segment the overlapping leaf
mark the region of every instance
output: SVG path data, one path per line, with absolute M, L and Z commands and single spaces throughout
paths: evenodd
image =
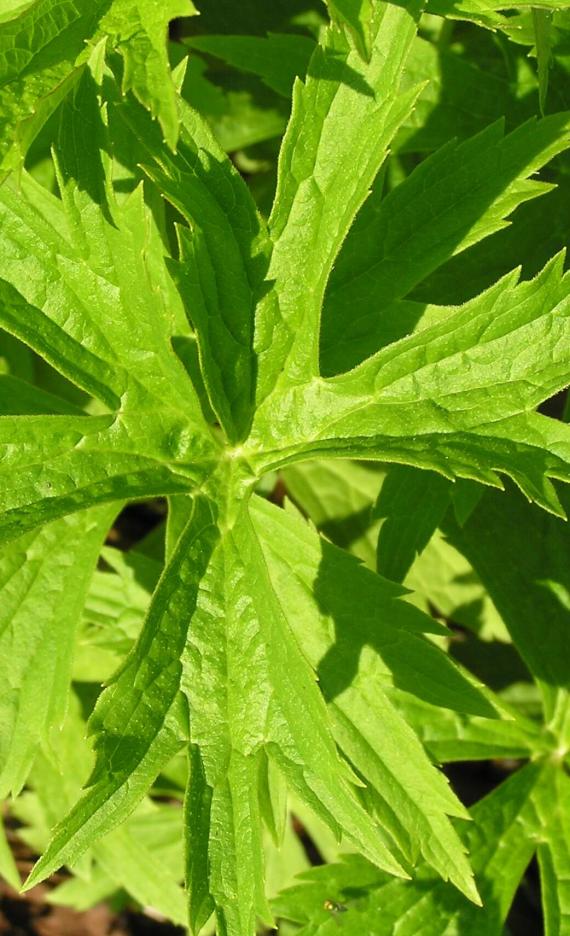
M 281 153 L 275 204 L 267 231 L 242 180 L 193 109 L 183 106 L 179 151 L 168 151 L 177 139 L 178 108 L 164 52 L 166 23 L 182 6 L 118 0 L 108 10 L 107 30 L 125 50 L 124 83 L 161 122 L 161 129 L 131 96 L 122 97 L 98 47 L 65 105 L 55 154 L 60 200 L 28 178 L 0 190 L 0 324 L 94 398 L 86 412 L 0 416 L 3 535 L 15 537 L 49 520 L 74 525 L 60 517 L 92 504 L 153 495 L 191 495 L 172 502 L 166 539 L 167 561 L 138 638 L 91 716 L 97 765 L 78 803 L 58 826 L 30 884 L 77 857 L 130 814 L 170 757 L 184 746 L 191 766 L 185 809 L 190 924 L 197 931 L 214 910 L 221 935 L 252 936 L 258 920 L 273 922 L 263 886 L 262 821 L 278 836 L 283 812 L 282 780 L 343 840 L 384 871 L 405 877 L 420 857 L 475 902 L 477 894 L 462 842 L 448 817 L 466 815 L 403 716 L 402 692 L 449 711 L 440 741 L 455 745 L 462 714 L 473 718 L 471 744 L 501 745 L 482 720 L 498 714 L 488 695 L 422 633 L 446 631 L 403 599 L 403 591 L 328 545 L 297 518 L 250 499 L 254 483 L 267 470 L 320 453 L 400 462 L 498 486 L 505 472 L 544 508 L 562 511 L 550 478 L 570 479 L 570 429 L 534 412 L 541 402 L 567 385 L 570 368 L 568 280 L 557 257 L 533 281 L 519 283 L 512 274 L 463 307 L 429 310 L 421 331 L 387 345 L 351 372 L 325 379 L 319 374 L 319 317 L 333 263 L 419 90 L 399 88 L 421 9 L 414 7 L 337 3 L 360 42 L 360 52 L 342 30 L 329 26 L 309 63 L 306 80 L 295 84 L 292 116 Z M 382 302 L 394 305 L 452 251 L 496 229 L 516 205 L 544 189 L 526 177 L 567 145 L 567 116 L 544 119 L 533 136 L 526 127 L 504 141 L 495 129 L 455 150 L 437 154 L 380 204 L 379 215 L 412 201 L 411 274 L 379 272 L 371 290 L 395 289 Z M 533 764 L 475 814 L 481 828 L 471 838 L 488 908 L 478 912 L 424 870 L 417 884 L 401 885 L 375 870 L 372 878 L 412 912 L 427 885 L 437 935 L 445 913 L 466 929 L 484 923 L 499 933 L 514 889 L 532 852 L 537 817 L 529 803 L 541 769 Z M 425 240 L 413 220 L 423 179 L 447 174 L 469 189 L 459 164 L 467 152 L 477 164 L 482 140 L 492 157 L 480 175 L 495 186 L 473 201 L 424 264 Z M 145 204 L 145 185 L 156 185 L 182 216 L 176 261 L 164 262 L 169 240 L 161 211 Z M 141 161 L 150 180 L 126 196 L 119 189 L 137 176 Z M 374 896 L 359 909 L 362 933 L 375 913 Z M 563 875 L 566 856 L 552 838 L 551 861 Z M 527 740 L 526 727 L 518 723 L 509 743 Z M 199 358 L 175 354 L 196 341 Z M 270 777 L 279 776 L 279 796 L 272 798 Z M 132 854 L 130 841 L 117 840 L 123 856 Z M 550 714 L 563 724 L 560 698 Z
M 550 184 L 530 178 L 538 169 L 570 144 L 568 115 L 562 114 L 524 124 L 505 137 L 502 121 L 492 124 L 474 137 L 461 143 L 451 141 L 421 163 L 405 180 L 383 199 L 376 191 L 365 204 L 342 249 L 329 283 L 324 310 L 321 355 L 323 373 L 332 374 L 347 370 L 386 343 L 390 336 L 386 313 L 391 304 L 408 296 L 415 286 L 448 259 L 504 227 L 508 216 L 521 204 L 550 190 Z M 402 311 L 400 315 L 402 337 L 410 326 Z
M 352 936 L 369 931 L 382 936 L 440 936 L 450 932 L 471 936 L 484 932 L 490 936 L 502 936 L 504 923 L 519 881 L 534 853 L 539 822 L 534 797 L 543 780 L 543 771 L 536 765 L 527 765 L 472 809 L 473 825 L 465 832 L 484 903 L 483 908 L 477 908 L 456 892 L 450 893 L 427 872 L 421 872 L 417 882 L 407 883 L 392 881 L 361 861 L 348 859 L 345 864 L 324 866 L 307 873 L 305 882 L 283 893 L 274 903 L 275 913 L 301 924 L 301 936 L 328 936 L 340 932 Z
M 124 59 L 124 90 L 131 89 L 159 121 L 168 146 L 175 147 L 178 135 L 178 108 L 167 53 L 167 33 L 169 21 L 177 16 L 188 16 L 196 12 L 191 0 L 171 0 L 167 3 L 155 3 L 150 0 L 77 0 L 72 5 L 58 0 L 31 0 L 0 24 L 0 101 L 2 113 L 0 124 L 0 168 L 6 171 L 21 168 L 28 148 L 47 120 L 75 86 L 82 73 L 86 55 L 86 42 L 95 43 L 104 37 L 111 48 L 118 48 Z
M 326 380 L 320 378 L 284 392 L 277 404 L 259 409 L 255 435 L 273 440 L 274 452 L 262 455 L 265 464 L 277 464 L 319 452 L 401 462 L 434 469 L 449 477 L 466 477 L 500 486 L 499 473 L 511 475 L 529 496 L 554 513 L 562 510 L 548 477 L 568 478 L 569 427 L 533 413 L 534 407 L 567 384 L 570 365 L 568 340 L 569 280 L 562 272 L 562 256 L 553 260 L 536 279 L 516 285 L 517 274 L 507 276 L 481 296 L 445 316 L 442 322 L 387 347 L 347 374 Z
M 116 118 L 132 132 L 148 161 L 147 172 L 191 225 L 191 229 L 179 228 L 181 263 L 171 265 L 184 298 L 189 318 L 197 334 L 202 369 L 212 407 L 230 440 L 239 441 L 247 435 L 252 419 L 257 380 L 256 342 L 268 341 L 274 303 L 270 297 L 264 298 L 269 246 L 267 233 L 244 182 L 229 162 L 202 119 L 189 108 L 184 108 L 184 124 L 178 154 L 170 156 L 162 149 L 152 126 L 142 110 L 122 104 L 116 108 Z
M 449 517 L 445 529 L 450 540 L 472 563 L 500 612 L 515 644 L 530 670 L 546 688 L 568 690 L 570 681 L 567 663 L 568 629 L 570 624 L 568 559 L 570 544 L 565 523 L 528 504 L 514 491 L 509 498 L 488 491 L 461 528 Z M 532 548 L 520 550 L 520 532 L 523 528 Z M 565 489 L 560 490 L 563 503 L 568 509 L 568 497 Z
M 436 704 L 493 716 L 493 707 L 457 672 L 452 670 L 446 656 L 418 635 L 419 628 L 433 629 L 435 624 L 409 604 L 396 600 L 400 589 L 357 565 L 354 560 L 324 543 L 301 522 L 261 502 L 256 502 L 254 515 L 263 538 L 263 546 L 276 590 L 288 595 L 292 625 L 299 641 L 318 672 L 323 692 L 329 704 L 336 738 L 359 772 L 371 784 L 377 796 L 379 813 L 400 848 L 412 862 L 416 846 L 437 870 L 473 896 L 466 867 L 446 813 L 463 815 L 441 776 L 429 764 L 405 722 L 399 718 L 384 691 L 393 683 L 425 694 Z M 352 599 L 347 583 L 359 580 L 359 619 L 351 618 Z
M 118 48 L 124 58 L 123 90 L 133 92 L 154 117 L 158 118 L 166 142 L 173 150 L 177 145 L 179 126 L 178 103 L 169 63 L 167 48 L 168 24 L 174 18 L 188 16 L 197 12 L 191 0 L 163 0 L 159 3 L 149 0 L 113 0 L 101 23 L 100 32 L 109 36 L 110 42 Z
M 84 47 L 84 41 L 92 36 L 102 14 L 109 5 L 109 0 L 80 0 L 73 4 L 63 4 L 57 0 L 36 0 L 16 16 L 0 24 L 0 100 L 2 113 L 0 127 L 0 164 L 5 170 L 17 167 L 22 163 L 27 147 L 41 127 L 75 83 L 81 72 L 73 67 Z

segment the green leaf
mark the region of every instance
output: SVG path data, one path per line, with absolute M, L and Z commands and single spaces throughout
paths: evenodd
M 0 716 L 3 728 L 0 744 L 0 796 L 21 791 L 39 746 L 49 745 L 52 732 L 60 728 L 65 713 L 78 620 L 102 541 L 118 508 L 113 506 L 76 514 L 48 525 L 11 543 L 0 551 L 0 587 L 2 595 L 0 629 Z
M 353 559 L 321 540 L 301 521 L 261 501 L 255 501 L 254 517 L 274 587 L 288 601 L 292 625 L 298 640 L 317 672 L 329 709 L 337 742 L 377 795 L 380 820 L 411 862 L 417 848 L 445 879 L 449 877 L 473 899 L 469 870 L 457 839 L 444 814 L 464 815 L 462 808 L 451 794 L 444 779 L 430 764 L 412 732 L 393 707 L 385 692 L 393 683 L 428 696 L 437 704 L 493 716 L 494 710 L 451 664 L 446 656 L 417 632 L 421 629 L 432 630 L 438 626 L 411 605 L 400 600 L 401 589 L 360 566 Z M 359 594 L 358 617 L 352 614 L 354 590 Z
M 41 354 L 57 369 L 114 410 L 120 398 L 147 392 L 188 412 L 193 407 L 196 419 L 201 420 L 200 406 L 193 387 L 171 346 L 172 336 L 189 332 L 182 304 L 163 259 L 164 247 L 150 209 L 145 204 L 141 186 L 119 205 L 111 187 L 109 159 L 98 152 L 108 144 L 94 77 L 87 70 L 63 110 L 57 160 L 62 201 L 28 181 L 23 192 L 5 183 L 0 190 L 1 245 L 0 277 L 4 278 L 0 324 Z M 102 67 L 98 59 L 93 68 Z
M 0 482 L 2 486 L 4 511 L 0 517 L 0 540 L 6 541 L 49 521 L 89 506 L 132 498 L 151 497 L 188 491 L 200 475 L 203 479 L 211 469 L 211 462 L 199 454 L 200 438 L 188 433 L 188 425 L 179 421 L 162 423 L 154 414 L 142 411 L 132 418 L 120 413 L 115 416 L 54 416 L 0 417 Z
M 550 60 L 551 52 L 551 37 L 552 11 L 535 8 L 532 11 L 536 43 L 536 53 L 538 65 L 539 93 L 540 111 L 544 114 L 548 90 Z
M 27 149 L 48 119 L 74 87 L 81 75 L 86 40 L 96 41 L 106 36 L 111 47 L 117 47 L 124 57 L 123 89 L 132 91 L 160 122 L 167 143 L 174 149 L 178 134 L 178 115 L 175 87 L 171 75 L 167 52 L 168 23 L 173 17 L 190 15 L 197 12 L 190 0 L 171 0 L 159 4 L 149 0 L 76 0 L 72 5 L 58 0 L 36 0 L 22 8 L 19 15 L 0 20 L 0 99 L 2 114 L 0 125 L 0 165 L 6 170 L 22 168 Z
M 184 41 L 190 48 L 210 54 L 241 70 L 251 72 L 259 76 L 267 86 L 289 100 L 295 77 L 304 78 L 310 58 L 315 48 L 314 40 L 302 35 L 279 34 L 271 33 L 266 37 L 257 37 L 245 35 L 211 35 L 190 37 Z
M 512 476 L 528 496 L 556 514 L 563 510 L 547 477 L 569 478 L 568 447 L 570 442 L 569 427 L 529 411 L 567 384 L 569 367 L 568 316 L 568 277 L 562 274 L 562 256 L 555 258 L 534 280 L 517 285 L 517 274 L 510 274 L 481 296 L 452 311 L 438 324 L 389 346 L 347 374 L 325 380 L 318 378 L 287 391 L 272 406 L 271 401 L 258 411 L 253 439 L 264 438 L 275 449 L 259 457 L 268 468 L 321 453 L 400 462 L 434 470 L 449 477 L 464 477 L 501 487 L 499 472 Z
M 359 666 L 368 667 L 383 684 L 408 690 L 434 704 L 493 718 L 496 711 L 481 694 L 476 684 L 466 678 L 437 646 L 422 636 L 427 633 L 446 635 L 447 629 L 407 601 L 401 600 L 407 590 L 363 567 L 356 559 L 324 540 L 299 518 L 256 497 L 252 506 L 252 512 L 267 560 L 276 563 L 274 586 L 284 594 L 289 579 L 291 602 L 294 595 L 304 608 L 303 617 L 299 612 L 292 617 L 292 627 L 299 627 L 298 638 L 322 680 L 327 674 L 330 684 L 325 695 L 332 697 L 346 688 Z M 359 581 L 359 620 L 349 624 L 353 585 L 349 590 L 347 580 Z M 306 632 L 309 609 L 314 620 L 312 637 Z M 375 625 L 380 617 L 386 620 L 386 633 Z M 335 624 L 336 638 L 333 644 L 331 621 Z M 394 648 L 399 643 L 406 649 L 401 651 Z M 363 647 L 369 647 L 363 657 Z
M 208 875 L 208 861 L 212 791 L 206 780 L 203 761 L 198 746 L 190 744 L 189 753 L 189 774 L 184 807 L 184 818 L 186 834 L 186 886 L 188 894 L 189 923 L 192 933 L 199 933 L 211 917 L 215 909 L 215 900 L 211 893 Z
M 372 51 L 373 35 L 374 4 L 372 0 L 326 0 L 332 19 L 348 27 L 360 54 L 365 60 L 369 61 Z
M 190 707 L 191 741 L 200 751 L 193 754 L 187 815 L 200 830 L 197 844 L 192 844 L 189 879 L 192 883 L 191 917 L 196 928 L 206 919 L 212 896 L 221 932 L 253 932 L 256 912 L 269 919 L 263 896 L 263 875 L 260 863 L 259 758 L 263 745 L 290 785 L 338 835 L 342 834 L 379 865 L 397 874 L 403 870 L 359 803 L 351 786 L 352 775 L 339 758 L 329 727 L 325 704 L 315 683 L 315 677 L 290 628 L 288 606 L 269 578 L 259 540 L 259 533 L 243 508 L 221 539 L 202 582 L 197 608 L 189 633 L 183 683 Z M 205 814 L 209 814 L 209 833 L 205 831 Z M 195 776 L 199 792 L 193 793 Z
M 83 796 L 55 831 L 51 844 L 35 867 L 27 883 L 27 888 L 44 879 L 63 864 L 73 863 L 97 837 L 109 831 L 130 814 L 144 795 L 161 768 L 181 746 L 179 722 L 179 693 L 182 671 L 181 659 L 186 641 L 189 622 L 196 605 L 199 581 L 205 570 L 218 535 L 210 505 L 205 498 L 195 498 L 191 519 L 157 587 L 140 637 L 120 671 L 99 699 L 91 720 L 91 730 L 96 733 L 97 762 Z
M 64 286 L 71 290 L 72 302 L 79 303 L 80 325 L 94 329 L 93 343 L 103 344 L 120 362 L 133 380 L 161 400 L 170 402 L 187 412 L 193 408 L 198 419 L 201 412 L 195 391 L 180 361 L 172 351 L 172 338 L 189 332 L 181 300 L 166 267 L 163 242 L 151 210 L 145 202 L 142 184 L 137 186 L 127 200 L 119 201 L 112 187 L 112 165 L 105 151 L 110 144 L 97 82 L 101 79 L 102 62 L 95 56 L 92 62 L 93 74 L 86 72 L 73 95 L 62 110 L 57 153 L 57 166 L 63 203 L 64 227 L 68 229 L 71 246 L 58 261 Z
M 399 185 L 382 200 L 379 190 L 364 205 L 345 243 L 332 273 L 325 301 L 321 355 L 322 372 L 327 375 L 346 371 L 386 343 L 384 311 L 392 303 L 409 295 L 413 288 L 448 259 L 504 227 L 506 218 L 522 203 L 549 191 L 551 185 L 530 178 L 536 171 L 570 144 L 568 114 L 551 115 L 541 121 L 531 120 L 505 137 L 503 121 L 498 121 L 465 142 L 451 141 L 425 160 Z
M 109 5 L 109 0 L 77 0 L 73 4 L 63 3 L 58 0 L 35 0 L 15 16 L 0 24 L 0 166 L 4 170 L 21 167 L 28 147 L 43 125 L 75 83 L 81 71 L 73 68 L 76 60 L 84 48 L 84 43 L 93 33 L 102 14 Z
M 191 228 L 178 228 L 182 262 L 171 265 L 186 304 L 187 312 L 197 333 L 201 364 L 211 404 L 231 442 L 239 441 L 247 435 L 253 413 L 257 370 L 255 342 L 264 339 L 255 334 L 267 305 L 262 298 L 268 287 L 264 283 L 269 245 L 266 232 L 247 187 L 216 142 L 202 118 L 188 107 L 183 108 L 183 126 L 178 153 L 172 157 L 160 149 L 144 112 L 125 103 L 117 107 L 116 116 L 128 126 L 152 162 L 146 169 L 163 193 L 189 222 Z
M 172 78 L 167 51 L 168 24 L 173 18 L 191 15 L 197 11 L 190 0 L 163 0 L 159 4 L 153 0 L 113 0 L 109 11 L 101 22 L 101 31 L 109 36 L 113 45 L 117 47 L 124 59 L 123 92 L 132 91 L 154 118 L 158 118 L 166 142 L 173 151 L 178 141 L 179 117 L 175 86 Z
M 537 785 L 534 795 L 534 802 L 541 821 L 541 838 L 537 850 L 540 874 L 542 904 L 544 915 L 545 936 L 564 936 L 570 926 L 570 897 L 568 883 L 570 872 L 570 779 L 558 765 L 553 765 L 545 773 L 543 783 Z
M 509 491 L 508 496 L 497 492 L 487 492 L 461 528 L 449 516 L 444 529 L 452 544 L 464 554 L 476 570 L 501 615 L 518 650 L 529 668 L 538 680 L 550 686 L 568 688 L 570 683 L 567 661 L 568 633 L 570 614 L 567 597 L 570 593 L 570 542 L 566 523 L 525 502 L 516 492 Z M 567 491 L 561 488 L 560 497 L 566 509 L 570 507 Z M 525 537 L 521 549 L 521 535 Z
M 323 295 L 337 252 L 383 161 L 392 138 L 412 108 L 419 89 L 399 92 L 400 77 L 416 30 L 419 7 L 413 3 L 409 10 L 378 2 L 371 29 L 373 51 L 368 65 L 351 49 L 343 35 L 331 26 L 311 60 L 305 85 L 298 80 L 294 88 L 292 114 L 280 153 L 277 192 L 269 226 L 275 244 L 268 276 L 275 281 L 281 319 L 274 323 L 271 346 L 260 356 L 259 369 L 262 388 L 286 366 L 285 381 L 307 379 L 318 373 L 318 327 Z
M 539 823 L 533 797 L 542 777 L 540 765 L 532 764 L 517 772 L 472 809 L 473 822 L 465 833 L 484 904 L 483 908 L 477 907 L 433 877 L 424 866 L 418 873 L 417 880 L 409 883 L 391 880 L 354 856 L 348 856 L 341 865 L 326 865 L 301 875 L 305 882 L 284 892 L 273 904 L 276 914 L 304 925 L 300 932 L 301 936 L 328 936 L 340 932 L 350 936 L 371 931 L 378 936 L 445 936 L 451 932 L 474 936 L 484 933 L 489 936 L 502 936 L 504 923 L 518 884 L 535 850 Z
M 396 581 L 403 581 L 418 554 L 423 551 L 447 510 L 450 499 L 450 484 L 446 478 L 431 472 L 420 472 L 405 466 L 393 466 L 386 475 L 372 515 L 383 520 L 379 534 L 377 556 L 377 570 L 383 575 Z

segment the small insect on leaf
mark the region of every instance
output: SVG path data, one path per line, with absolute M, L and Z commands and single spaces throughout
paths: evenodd
M 344 905 L 337 902 L 328 899 L 324 901 L 323 908 L 328 911 L 332 913 L 338 913 L 345 912 L 349 909 Z

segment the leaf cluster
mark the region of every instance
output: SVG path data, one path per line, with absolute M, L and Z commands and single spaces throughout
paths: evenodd
M 570 382 L 570 280 L 566 266 L 570 116 L 566 94 L 570 24 L 568 2 L 408 0 L 280 0 L 274 4 L 139 0 L 11 0 L 0 22 L 0 792 L 38 858 L 26 888 L 67 866 L 75 873 L 52 898 L 80 908 L 121 892 L 195 932 L 253 936 L 263 926 L 315 936 L 337 933 L 501 935 L 522 877 L 537 854 L 546 932 L 550 936 L 568 933 L 570 781 L 569 531 L 570 429 L 559 405 Z M 471 808 L 450 785 L 443 763 L 508 760 L 520 767 Z M 151 535 L 127 551 L 109 545 L 129 505 L 143 500 L 168 513 Z M 328 862 L 311 870 L 291 821 L 294 814 Z M 0 872 L 14 886 L 19 875 L 4 836 L 0 840 Z

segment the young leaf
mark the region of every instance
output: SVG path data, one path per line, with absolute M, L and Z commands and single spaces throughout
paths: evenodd
M 332 18 L 338 22 L 348 27 L 349 31 L 353 38 L 360 54 L 365 60 L 369 61 L 372 52 L 373 40 L 373 28 L 374 6 L 373 0 L 326 0 Z
M 146 170 L 164 194 L 189 222 L 191 229 L 178 227 L 181 262 L 170 264 L 185 302 L 188 316 L 196 330 L 201 364 L 211 405 L 231 442 L 238 442 L 247 435 L 252 419 L 256 387 L 256 327 L 270 311 L 262 299 L 268 288 L 264 281 L 267 270 L 269 246 L 267 232 L 246 186 L 217 143 L 200 115 L 188 107 L 183 108 L 183 124 L 178 152 L 174 155 L 165 154 L 144 111 L 126 102 L 118 105 L 112 114 L 132 133 L 151 161 Z
M 392 303 L 407 296 L 418 283 L 448 259 L 504 227 L 508 216 L 522 203 L 549 191 L 551 185 L 530 178 L 536 171 L 570 144 L 568 114 L 557 114 L 538 121 L 532 120 L 504 136 L 504 121 L 498 121 L 465 142 L 451 141 L 425 160 L 399 185 L 383 199 L 375 192 L 363 207 L 343 246 L 330 280 L 325 300 L 321 354 L 322 372 L 327 375 L 346 371 L 385 344 L 384 310 Z

